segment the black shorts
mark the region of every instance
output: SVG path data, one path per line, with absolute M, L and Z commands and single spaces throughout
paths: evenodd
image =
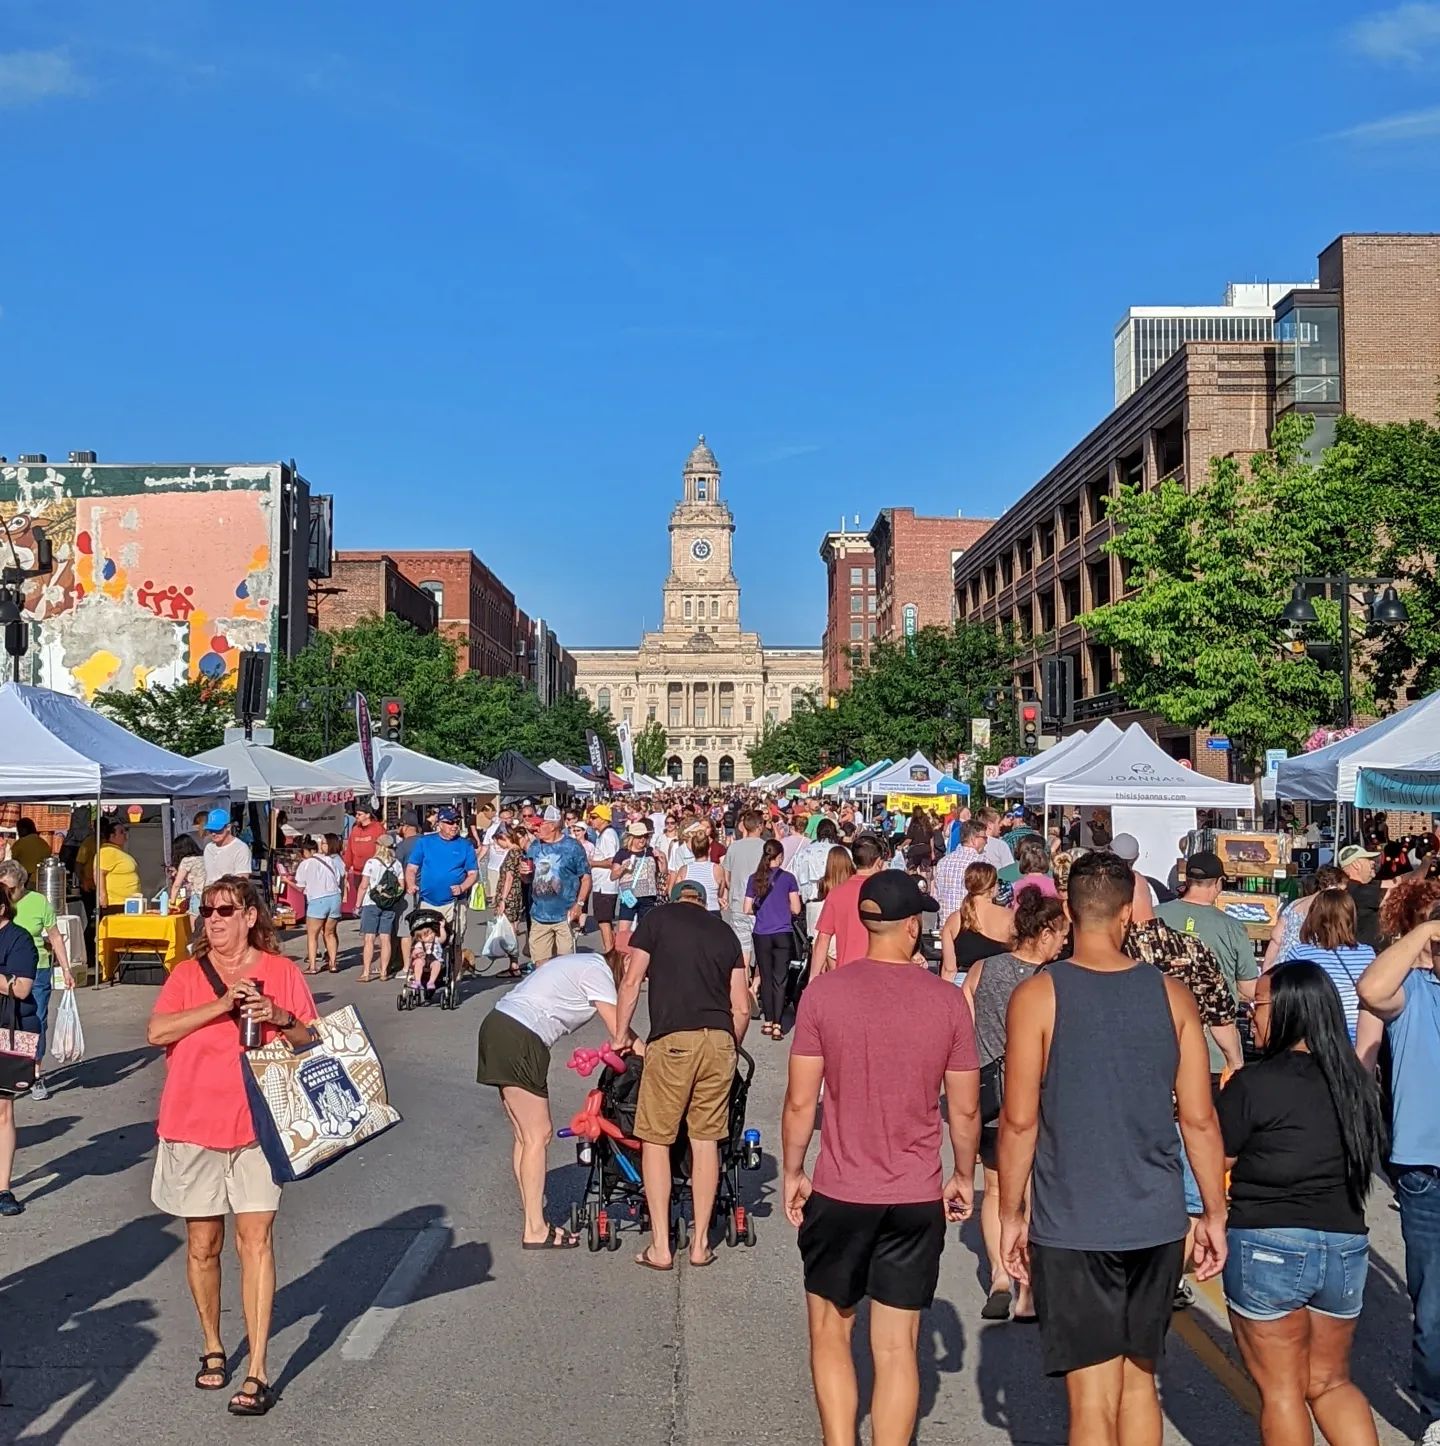
M 478 1041 L 477 1083 L 501 1088 L 517 1087 L 543 1098 L 548 1098 L 549 1049 L 538 1035 L 510 1015 L 493 1008 L 480 1025 Z
M 1049 1375 L 1059 1375 L 1123 1356 L 1154 1362 L 1162 1356 L 1184 1263 L 1184 1239 L 1144 1249 L 1113 1252 L 1074 1250 L 1031 1243 L 1030 1253 L 1032 1283 L 1041 1337 L 1044 1369 Z
M 799 1237 L 807 1293 L 816 1295 L 843 1309 L 853 1308 L 864 1297 L 895 1309 L 918 1310 L 929 1307 L 934 1300 L 945 1237 L 945 1213 L 941 1200 L 887 1205 L 844 1202 L 813 1192 L 805 1206 Z
M 982 1125 L 979 1142 L 979 1157 L 983 1167 L 993 1171 L 998 1171 L 998 1140 L 999 1126 L 998 1122 Z
M 594 917 L 597 923 L 609 924 L 613 922 L 615 918 L 618 896 L 613 894 L 592 893 L 590 901 Z

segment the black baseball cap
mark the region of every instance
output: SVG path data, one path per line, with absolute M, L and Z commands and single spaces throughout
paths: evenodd
M 1224 878 L 1224 868 L 1221 858 L 1215 853 L 1209 850 L 1197 852 L 1186 860 L 1185 873 L 1187 880 L 1206 881 Z
M 899 921 L 927 912 L 939 913 L 940 907 L 937 901 L 923 891 L 915 878 L 896 869 L 885 868 L 866 879 L 860 890 L 858 910 L 862 921 Z

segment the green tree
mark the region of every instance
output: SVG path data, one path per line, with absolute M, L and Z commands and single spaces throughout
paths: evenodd
M 663 726 L 656 719 L 650 719 L 632 740 L 632 747 L 635 766 L 638 771 L 653 777 L 662 776 L 670 751 L 668 736 Z
M 172 686 L 155 684 L 130 691 L 111 690 L 97 694 L 93 706 L 145 740 L 188 757 L 223 744 L 225 728 L 234 722 L 234 692 L 218 680 L 202 679 Z

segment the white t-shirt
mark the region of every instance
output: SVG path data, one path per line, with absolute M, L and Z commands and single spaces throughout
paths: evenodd
M 340 892 L 343 866 L 338 856 L 312 855 L 302 860 L 295 872 L 295 880 L 304 893 L 307 901 L 330 897 Z
M 377 883 L 388 873 L 392 874 L 403 884 L 403 871 L 397 860 L 387 865 L 373 855 L 364 865 L 362 869 L 363 891 L 359 902 L 361 907 L 371 903 L 371 893 L 373 886 Z
M 1010 845 L 999 837 L 988 837 L 981 851 L 982 858 L 999 870 L 1012 866 L 1015 861 Z
M 592 953 L 576 953 L 551 959 L 497 1002 L 494 1009 L 512 1017 L 539 1037 L 549 1048 L 564 1036 L 580 1028 L 594 1016 L 596 1003 L 617 1004 L 617 991 L 610 967 L 602 956 Z
M 206 844 L 203 855 L 207 885 L 225 876 L 248 876 L 252 870 L 251 850 L 242 839 L 232 838 L 228 844 L 220 845 L 213 842 Z
M 611 877 L 610 865 L 620 847 L 618 835 L 613 827 L 606 826 L 599 832 L 593 848 L 592 893 L 604 895 L 618 895 L 621 885 Z

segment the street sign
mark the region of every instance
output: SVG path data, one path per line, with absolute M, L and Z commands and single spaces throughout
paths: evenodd
M 1212 737 L 1207 740 L 1207 749 L 1214 751 L 1231 751 L 1231 743 L 1229 739 L 1225 737 Z

